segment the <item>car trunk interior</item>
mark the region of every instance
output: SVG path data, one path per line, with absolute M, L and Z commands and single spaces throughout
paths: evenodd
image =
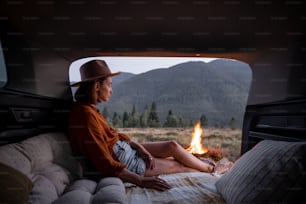
M 241 153 L 244 153 L 261 140 L 266 139 L 294 141 L 306 140 L 306 105 L 305 32 L 306 24 L 303 6 L 272 1 L 252 1 L 236 4 L 232 1 L 156 1 L 152 2 L 146 1 L 99 1 L 86 2 L 82 1 L 54 1 L 44 4 L 34 1 L 23 2 L 4 1 L 0 3 L 1 13 L 1 26 L 0 37 L 8 78 L 6 85 L 0 91 L 0 139 L 2 144 L 18 141 L 40 132 L 59 130 L 66 131 L 69 108 L 72 101 L 72 96 L 69 84 L 69 67 L 72 62 L 81 58 L 93 56 L 148 56 L 211 57 L 237 59 L 249 64 L 252 70 L 253 77 L 243 124 Z

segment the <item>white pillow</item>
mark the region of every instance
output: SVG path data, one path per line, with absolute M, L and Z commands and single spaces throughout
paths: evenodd
M 238 160 L 236 162 L 231 170 L 220 178 L 216 183 L 217 190 L 221 194 L 228 204 L 251 203 L 301 203 L 306 201 L 306 142 L 288 142 L 264 140 L 260 142 L 252 149 L 246 153 Z

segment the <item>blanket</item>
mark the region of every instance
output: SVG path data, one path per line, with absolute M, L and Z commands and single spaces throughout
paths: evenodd
M 226 203 L 221 196 L 216 190 L 215 183 L 219 178 L 209 173 L 196 172 L 191 173 L 181 173 L 165 175 L 158 176 L 167 181 L 172 187 L 171 189 L 163 192 L 151 189 L 143 188 L 134 185 L 126 182 L 126 190 L 130 204 L 140 204 L 169 203 L 173 204 L 177 203 L 181 204 L 200 203 L 208 203 L 221 204 Z

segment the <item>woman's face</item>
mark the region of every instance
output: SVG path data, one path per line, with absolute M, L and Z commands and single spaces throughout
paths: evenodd
M 103 82 L 97 82 L 96 86 L 97 98 L 97 102 L 99 103 L 103 101 L 108 101 L 112 93 L 112 79 L 111 77 L 107 77 Z

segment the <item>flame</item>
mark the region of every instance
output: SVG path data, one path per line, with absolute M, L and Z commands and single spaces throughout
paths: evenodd
M 199 120 L 194 127 L 194 129 L 192 133 L 192 139 L 190 145 L 185 149 L 191 153 L 196 154 L 204 154 L 208 152 L 208 149 L 202 146 L 202 138 L 201 138 L 203 130 L 202 131 L 201 125 Z

